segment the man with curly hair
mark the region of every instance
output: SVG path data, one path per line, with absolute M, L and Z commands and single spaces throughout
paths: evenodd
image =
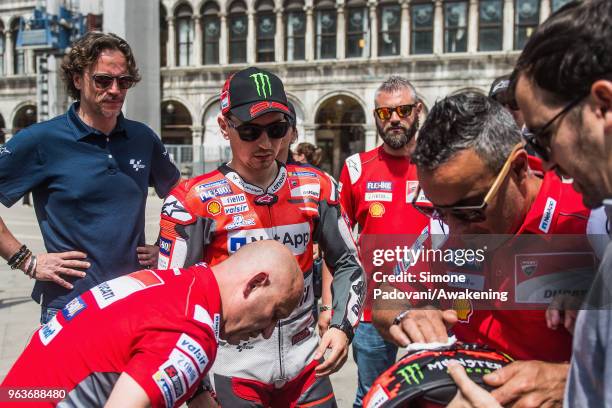
M 160 197 L 165 196 L 178 181 L 181 176 L 158 137 L 147 125 L 124 118 L 121 111 L 128 90 L 139 81 L 140 77 L 132 51 L 126 41 L 113 34 L 90 32 L 73 44 L 62 65 L 63 76 L 70 96 L 76 100 L 65 114 L 22 130 L 0 150 L 0 202 L 9 208 L 28 191 L 33 191 L 35 209 L 47 252 L 36 256 L 17 240 L 0 220 L 0 256 L 8 260 L 12 269 L 20 269 L 36 281 L 31 297 L 42 305 L 41 323 L 46 323 L 71 299 L 102 282 L 147 266 L 155 266 L 157 259 L 155 247 L 145 245 L 144 216 L 148 187 L 153 186 Z

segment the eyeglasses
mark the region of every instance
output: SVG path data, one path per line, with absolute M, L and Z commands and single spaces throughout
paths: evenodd
M 552 139 L 552 135 L 549 129 L 550 129 L 554 122 L 567 113 L 581 102 L 586 96 L 580 96 L 572 101 L 544 125 L 538 129 L 532 131 L 524 125 L 522 129 L 522 135 L 527 144 L 532 147 L 536 154 L 544 161 L 550 161 L 551 153 L 550 140 Z
M 111 87 L 116 79 L 118 88 L 123 90 L 131 88 L 135 83 L 135 81 L 133 77 L 129 75 L 113 76 L 106 74 L 93 74 L 92 78 L 96 87 L 105 90 Z
M 380 107 L 373 109 L 379 119 L 384 121 L 389 120 L 394 112 L 401 118 L 409 117 L 412 113 L 413 110 L 416 106 L 416 104 L 407 104 L 405 105 L 401 105 L 393 107 Z
M 476 223 L 483 222 L 486 218 L 485 210 L 497 193 L 500 187 L 503 183 L 511 167 L 511 164 L 516 152 L 525 147 L 521 142 L 514 147 L 496 178 L 483 199 L 481 205 L 471 206 L 438 206 L 428 202 L 424 203 L 418 201 L 421 191 L 420 186 L 417 190 L 412 201 L 413 207 L 423 214 L 431 218 L 442 220 L 449 214 L 455 218 L 467 223 Z
M 247 123 L 246 124 L 236 125 L 228 118 L 227 121 L 230 125 L 233 128 L 237 131 L 241 140 L 249 142 L 257 140 L 262 134 L 265 131 L 268 136 L 273 139 L 281 139 L 286 135 L 291 125 L 289 122 L 285 121 L 274 122 L 265 126 Z

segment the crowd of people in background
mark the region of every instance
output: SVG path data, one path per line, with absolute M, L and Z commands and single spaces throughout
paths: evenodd
M 68 390 L 63 402 L 77 406 L 144 406 L 269 407 L 337 407 L 330 376 L 344 366 L 351 346 L 358 373 L 354 408 L 361 407 L 374 381 L 397 360 L 398 349 L 414 343 L 448 343 L 451 333 L 463 342 L 482 343 L 517 360 L 481 378 L 491 392 L 477 385 L 461 365 L 449 362 L 448 371 L 459 387 L 450 407 L 541 406 L 603 407 L 612 405 L 612 335 L 612 244 L 608 243 L 612 210 L 612 3 L 606 0 L 568 2 L 537 29 L 526 44 L 513 72 L 494 80 L 487 95 L 469 92 L 439 98 L 421 124 L 422 105 L 416 88 L 408 79 L 391 75 L 375 91 L 373 115 L 381 145 L 347 158 L 338 180 L 319 169 L 324 151 L 309 142 L 298 143 L 297 116 L 278 75 L 252 66 L 229 75 L 220 93 L 219 132 L 232 149 L 232 159 L 211 172 L 183 180 L 158 136 L 145 124 L 127 119 L 120 113 L 127 93 L 141 78 L 130 45 L 114 34 L 90 32 L 74 43 L 61 66 L 68 93 L 76 100 L 65 114 L 22 130 L 0 149 L 0 202 L 8 208 L 31 192 L 47 253 L 35 254 L 15 238 L 0 218 L 0 257 L 35 281 L 32 298 L 41 305 L 40 328 L 2 385 L 60 387 Z M 467 243 L 488 245 L 487 262 L 451 266 L 425 262 L 386 264 L 376 270 L 389 277 L 414 267 L 432 274 L 460 273 L 472 278 L 465 288 L 509 290 L 512 307 L 499 303 L 487 309 L 447 303 L 385 302 L 372 296 L 375 289 L 416 292 L 424 288 L 408 282 L 376 283 L 369 253 L 402 245 L 417 248 L 455 248 Z M 536 300 L 520 291 L 514 257 L 507 242 L 493 243 L 491 236 L 536 237 L 526 254 L 552 254 L 536 274 L 558 293 L 581 292 L 585 298 Z M 149 186 L 164 200 L 156 242 L 145 243 L 144 214 Z M 592 270 L 593 275 L 578 275 L 570 282 L 559 272 L 569 264 L 578 271 Z M 71 358 L 62 359 L 61 351 L 81 343 Z M 93 336 L 92 326 L 99 322 L 106 336 Z M 545 239 L 563 235 L 575 237 L 570 243 Z M 30 368 L 45 358 L 45 370 Z M 591 254 L 583 263 L 575 253 Z

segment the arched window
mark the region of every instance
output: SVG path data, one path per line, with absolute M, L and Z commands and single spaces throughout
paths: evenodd
M 552 13 L 556 11 L 564 5 L 570 2 L 572 0 L 552 0 L 552 6 L 551 4 L 552 9 Z
M 167 50 L 168 32 L 167 15 L 165 7 L 160 3 L 160 40 L 159 38 L 160 44 L 160 66 L 167 66 Z
M 337 22 L 337 14 L 335 4 L 332 0 L 321 0 L 316 3 L 315 31 L 316 33 L 316 59 L 323 59 L 336 58 L 336 44 Z
M 248 23 L 246 12 L 247 8 L 244 2 L 239 0 L 233 2 L 230 7 L 229 20 L 229 63 L 244 63 L 247 59 L 247 45 Z
M 369 11 L 366 2 L 362 0 L 349 0 L 346 4 L 346 57 L 350 58 L 367 57 L 370 55 L 370 42 Z
M 468 1 L 451 1 L 444 4 L 444 51 L 448 53 L 457 52 L 467 52 L 467 33 L 468 11 Z
M 479 51 L 494 51 L 502 49 L 503 33 L 503 0 L 481 0 L 479 6 Z
M 21 75 L 25 74 L 25 51 L 17 48 L 17 36 L 19 28 L 20 18 L 17 18 L 12 21 L 11 27 L 13 42 L 13 69 L 15 75 Z
M 287 61 L 304 60 L 305 58 L 305 37 L 306 19 L 304 9 L 304 4 L 302 0 L 290 0 L 285 3 L 285 53 Z
M 269 62 L 274 61 L 275 57 L 274 48 L 275 48 L 276 18 L 274 11 L 274 4 L 272 0 L 260 0 L 256 7 L 256 23 L 257 27 L 256 32 L 257 44 L 256 48 L 257 60 L 259 62 Z
M 177 58 L 177 62 L 178 66 L 189 66 L 192 62 L 192 52 L 194 33 L 194 27 L 192 17 L 192 10 L 186 3 L 177 8 L 175 14 L 176 24 Z
M 413 54 L 429 54 L 433 52 L 433 33 L 434 11 L 434 4 L 431 2 L 423 2 L 419 3 L 415 3 L 411 5 L 412 28 L 411 39 L 412 37 L 411 52 Z
M 165 144 L 192 145 L 192 118 L 187 108 L 179 102 L 175 101 L 162 102 L 161 109 L 161 126 L 162 124 L 161 135 L 162 140 Z
M 219 47 L 220 27 L 219 8 L 216 2 L 210 1 L 205 3 L 201 10 L 202 20 L 201 26 L 203 31 L 203 61 L 205 65 L 213 65 L 219 63 Z
M 317 146 L 321 147 L 323 151 L 323 158 L 320 167 L 337 178 L 346 158 L 351 155 L 365 150 L 365 113 L 358 101 L 347 95 L 336 95 L 328 98 L 319 106 L 315 117 L 316 129 L 315 133 Z
M 400 5 L 396 2 L 391 3 L 381 3 L 378 7 L 378 24 L 379 34 L 378 47 L 380 56 L 391 56 L 400 54 L 401 17 L 401 10 Z
M 37 109 L 35 105 L 25 105 L 20 108 L 15 114 L 13 121 L 12 127 L 12 131 L 13 135 L 25 128 L 37 122 Z
M 539 23 L 540 1 L 538 0 L 515 0 L 515 16 L 514 39 L 514 49 L 522 49 L 537 27 Z

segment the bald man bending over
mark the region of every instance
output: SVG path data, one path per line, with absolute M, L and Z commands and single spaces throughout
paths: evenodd
M 215 359 L 219 338 L 233 344 L 261 335 L 268 339 L 279 320 L 287 317 L 297 305 L 303 293 L 303 276 L 292 254 L 284 245 L 269 240 L 247 244 L 226 260 L 212 268 L 202 263 L 186 269 L 160 270 L 142 270 L 103 283 L 74 299 L 49 322 L 38 330 L 3 382 L 2 387 L 56 388 L 65 391 L 60 397 L 46 401 L 49 406 L 126 407 L 178 407 L 193 394 Z M 20 407 L 29 406 L 21 402 Z

